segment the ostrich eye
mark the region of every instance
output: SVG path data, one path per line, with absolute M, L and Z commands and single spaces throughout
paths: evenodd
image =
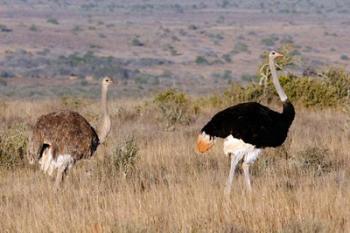
M 275 52 L 272 52 L 272 55 L 275 55 Z

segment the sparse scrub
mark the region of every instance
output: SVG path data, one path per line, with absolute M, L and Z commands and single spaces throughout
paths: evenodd
M 212 75 L 215 79 L 216 78 L 228 81 L 232 81 L 233 77 L 232 75 L 232 71 L 230 70 L 226 70 L 222 73 L 215 73 Z
M 348 200 L 350 171 L 347 165 L 349 161 L 347 154 L 349 150 L 348 132 L 342 129 L 346 121 L 346 114 L 337 110 L 306 109 L 301 106 L 296 106 L 297 116 L 290 132 L 287 145 L 283 148 L 266 150 L 252 167 L 253 192 L 249 197 L 244 190 L 244 178 L 238 173 L 233 192 L 229 199 L 224 199 L 223 190 L 227 176 L 228 160 L 222 154 L 221 146 L 222 140 L 218 139 L 211 153 L 204 155 L 195 155 L 194 149 L 195 137 L 200 128 L 210 115 L 228 103 L 222 103 L 223 97 L 216 95 L 194 103 L 191 101 L 190 105 L 209 106 L 196 115 L 197 120 L 185 125 L 178 124 L 175 131 L 165 131 L 158 127 L 158 123 L 155 119 L 161 111 L 153 109 L 154 103 L 137 110 L 145 100 L 116 100 L 111 106 L 126 108 L 119 113 L 113 111 L 112 120 L 116 126 L 111 133 L 111 138 L 105 146 L 107 155 L 104 161 L 88 160 L 95 169 L 86 174 L 86 164 L 80 160 L 67 178 L 59 196 L 47 187 L 50 180 L 33 169 L 15 165 L 12 170 L 0 168 L 1 199 L 0 204 L 1 230 L 5 232 L 18 229 L 28 232 L 84 232 L 99 228 L 106 232 L 120 232 L 152 229 L 156 232 L 190 231 L 196 229 L 200 232 L 314 232 L 346 232 L 350 225 L 347 217 L 349 213 Z M 17 128 L 15 123 L 21 121 L 25 126 L 42 113 L 51 111 L 57 100 L 37 101 L 5 101 L 6 110 L 1 112 L 0 132 L 7 132 L 7 124 Z M 84 106 L 84 112 L 96 112 L 97 103 Z M 24 118 L 18 119 L 23 113 L 30 106 L 31 120 Z M 61 206 L 74 206 L 67 217 L 67 210 Z M 10 135 L 23 135 L 14 133 L 6 133 L 6 138 Z M 127 137 L 128 132 L 132 132 L 135 137 Z M 27 134 L 29 129 L 18 130 Z M 36 220 L 41 224 L 33 224 Z M 59 224 L 54 219 L 60 219 Z
M 0 24 L 0 32 L 12 32 L 12 29 L 8 28 L 6 25 L 2 24 Z
M 38 30 L 37 26 L 34 24 L 32 24 L 29 29 L 30 31 L 37 32 Z
M 232 63 L 232 58 L 230 54 L 225 54 L 221 57 L 223 58 L 225 62 L 230 63 Z
M 329 161 L 330 155 L 328 150 L 323 148 L 317 147 L 309 147 L 304 150 L 297 152 L 290 160 L 290 164 L 296 168 L 296 169 L 300 170 L 304 173 L 306 172 L 310 173 L 314 173 L 316 175 L 320 175 L 325 172 L 329 172 L 333 167 L 334 162 Z
M 256 75 L 248 74 L 244 74 L 241 76 L 241 80 L 243 81 L 250 82 L 255 81 L 257 80 L 257 76 Z
M 55 18 L 49 18 L 48 17 L 47 22 L 51 24 L 58 25 L 59 23 L 57 19 Z
M 62 96 L 60 100 L 61 104 L 63 105 L 65 109 L 77 110 L 87 105 L 84 103 L 83 99 L 77 97 L 71 96 Z
M 131 42 L 131 43 L 133 46 L 137 46 L 141 47 L 145 45 L 144 44 L 140 39 L 139 37 L 134 37 Z
M 172 89 L 163 92 L 159 94 L 154 98 L 154 102 L 159 110 L 161 114 L 163 119 L 166 123 L 166 128 L 170 129 L 174 127 L 178 124 L 182 124 L 187 125 L 193 121 L 193 116 L 198 113 L 198 107 L 192 106 L 189 97 L 182 93 Z
M 72 32 L 75 34 L 77 34 L 82 31 L 82 27 L 78 25 L 77 25 L 72 28 Z
M 198 28 L 199 27 L 193 24 L 192 24 L 188 26 L 188 29 L 191 30 L 197 30 Z
M 27 146 L 27 129 L 26 125 L 18 123 L 13 125 L 6 129 L 0 130 L 0 169 L 5 168 L 12 169 L 16 167 L 24 164 L 23 160 L 26 152 Z
M 169 51 L 172 56 L 177 56 L 181 54 L 177 51 L 177 49 L 172 45 L 169 44 L 165 46 L 164 49 L 168 51 Z
M 249 52 L 249 48 L 248 45 L 242 42 L 238 42 L 236 43 L 235 44 L 233 50 L 232 49 L 231 54 L 237 54 L 245 52 Z
M 131 175 L 135 168 L 137 160 L 138 160 L 138 153 L 139 149 L 137 145 L 136 140 L 134 136 L 130 136 L 121 144 L 117 146 L 116 147 L 109 158 L 108 158 L 106 162 L 109 163 L 110 169 L 112 169 L 108 172 L 110 172 L 116 176 L 121 173 L 125 176 Z
M 275 44 L 279 39 L 279 37 L 275 35 L 271 34 L 273 35 L 271 35 L 267 37 L 262 39 L 261 42 L 263 45 L 268 46 L 274 46 Z
M 301 104 L 305 107 L 337 107 L 342 105 L 346 100 L 348 87 L 350 89 L 350 79 L 349 75 L 340 70 L 336 71 L 329 71 L 324 73 L 324 79 L 304 77 L 295 76 L 291 75 L 287 76 L 281 76 L 280 79 L 281 84 L 284 88 L 289 99 L 295 103 Z M 268 81 L 266 87 L 253 83 L 244 87 L 236 83 L 229 89 L 225 91 L 224 98 L 227 103 L 237 103 L 243 101 L 255 101 L 264 99 L 270 101 L 276 99 L 277 97 L 271 81 Z
M 321 0 L 279 1 L 206 0 L 202 1 L 68 1 L 6 0 L 2 2 L 0 33 L 2 43 L 0 69 L 0 232 L 95 232 L 126 232 L 251 233 L 255 232 L 292 233 L 305 233 L 348 232 L 350 228 L 350 76 L 347 44 L 349 5 L 346 0 L 336 1 Z M 224 189 L 230 163 L 222 151 L 223 140 L 218 137 L 212 151 L 199 156 L 195 151 L 196 138 L 202 126 L 217 112 L 231 105 L 247 101 L 257 101 L 278 112 L 282 112 L 282 105 L 272 85 L 265 57 L 257 55 L 264 48 L 275 49 L 286 56 L 278 61 L 278 71 L 281 83 L 295 107 L 296 115 L 284 145 L 278 148 L 267 148 L 251 167 L 252 193 L 246 192 L 240 163 L 230 198 L 225 198 Z M 77 111 L 98 129 L 100 109 L 98 80 L 105 75 L 112 76 L 114 83 L 109 106 L 112 124 L 111 137 L 100 147 L 105 155 L 103 161 L 96 153 L 91 159 L 78 161 L 70 171 L 61 190 L 55 192 L 51 189 L 52 179 L 38 171 L 40 165 L 26 166 L 25 152 L 30 129 L 40 115 L 64 109 Z M 67 79 L 71 73 L 81 77 L 74 81 Z M 289 50 L 279 49 L 280 44 L 291 44 Z M 266 86 L 259 85 L 259 79 L 266 76 Z M 57 22 L 53 24 L 45 20 L 56 17 Z M 338 64 L 344 68 L 328 68 Z
M 345 54 L 341 55 L 340 58 L 341 60 L 345 60 L 345 61 L 349 60 L 349 57 Z
M 201 65 L 209 65 L 210 63 L 209 62 L 205 57 L 201 56 L 197 56 L 195 60 L 196 64 Z

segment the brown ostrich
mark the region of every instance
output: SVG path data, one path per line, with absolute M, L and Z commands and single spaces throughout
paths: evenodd
M 101 125 L 97 133 L 94 128 L 90 125 L 86 119 L 76 112 L 70 111 L 62 111 L 50 113 L 39 117 L 33 129 L 32 136 L 29 141 L 28 153 L 27 153 L 29 162 L 32 164 L 39 160 L 40 167 L 44 172 L 51 176 L 56 169 L 57 173 L 55 184 L 55 188 L 58 189 L 63 179 L 64 174 L 72 167 L 77 160 L 88 158 L 92 156 L 98 146 L 104 142 L 110 131 L 111 127 L 111 123 L 107 107 L 107 93 L 108 87 L 112 82 L 112 78 L 106 77 L 102 79 L 101 103 L 103 116 Z

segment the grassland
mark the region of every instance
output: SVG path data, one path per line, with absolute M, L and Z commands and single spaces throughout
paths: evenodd
M 349 46 L 350 6 L 347 1 L 307 0 L 296 1 L 186 0 L 81 1 L 0 0 L 0 189 L 0 232 L 94 232 L 245 232 L 307 233 L 350 232 L 350 138 L 349 99 L 350 79 Z M 289 44 L 291 57 L 296 59 L 281 72 L 281 82 L 290 98 L 296 106 L 296 116 L 285 144 L 277 149 L 266 149 L 251 169 L 253 184 L 253 193 L 246 192 L 241 172 L 235 177 L 232 194 L 227 199 L 224 195 L 224 187 L 229 169 L 229 160 L 223 155 L 221 139 L 208 154 L 199 155 L 194 152 L 194 145 L 199 130 L 215 112 L 237 102 L 257 100 L 276 110 L 282 110 L 271 85 L 264 91 L 256 85 L 263 52 Z M 78 111 L 95 127 L 98 123 L 100 109 L 97 100 L 100 90 L 99 79 L 105 75 L 111 75 L 118 83 L 110 92 L 111 102 L 112 132 L 106 143 L 91 160 L 79 161 L 70 172 L 59 192 L 53 191 L 53 179 L 45 175 L 35 166 L 29 166 L 25 159 L 25 149 L 32 126 L 40 115 L 63 109 Z M 175 88 L 187 94 L 169 92 L 154 98 L 156 94 L 169 88 Z
M 212 108 L 203 109 L 195 121 L 188 125 L 177 126 L 175 130 L 164 130 L 164 124 L 159 119 L 157 111 L 145 109 L 144 101 L 116 100 L 110 104 L 113 125 L 111 134 L 104 150 L 97 152 L 105 155 L 105 159 L 94 159 L 78 162 L 69 174 L 62 189 L 56 193 L 52 187 L 53 181 L 34 167 L 22 163 L 10 169 L 0 169 L 0 185 L 1 189 L 0 210 L 1 232 L 8 232 L 347 232 L 350 228 L 350 208 L 349 131 L 344 128 L 349 117 L 340 110 L 311 110 L 296 106 L 297 114 L 285 145 L 278 149 L 267 149 L 252 168 L 253 182 L 253 192 L 250 194 L 245 191 L 242 176 L 238 175 L 235 180 L 233 192 L 228 199 L 224 197 L 223 189 L 229 168 L 228 160 L 222 153 L 221 140 L 208 155 L 195 155 L 194 144 L 199 129 L 216 109 Z M 65 108 L 73 108 L 85 116 L 95 126 L 98 118 L 99 108 L 95 101 L 83 101 L 76 106 L 64 104 L 61 100 L 39 101 L 9 101 L 3 103 L 4 108 L 1 114 L 1 130 L 21 124 L 26 125 L 25 135 L 38 116 L 49 111 Z M 132 135 L 138 149 L 134 164 L 128 172 L 113 165 L 112 158 L 116 150 Z M 277 104 L 274 109 L 281 109 Z

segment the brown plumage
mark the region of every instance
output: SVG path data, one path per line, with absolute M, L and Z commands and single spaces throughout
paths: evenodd
M 70 111 L 60 111 L 47 114 L 40 117 L 33 128 L 32 135 L 29 141 L 28 153 L 27 154 L 29 162 L 33 164 L 34 162 L 38 161 L 42 170 L 50 175 L 57 169 L 57 175 L 55 185 L 56 189 L 58 188 L 63 178 L 63 174 L 74 165 L 77 160 L 91 157 L 96 150 L 99 144 L 104 142 L 110 131 L 111 123 L 107 107 L 107 90 L 112 81 L 109 77 L 105 77 L 102 81 L 101 104 L 103 116 L 102 119 L 102 123 L 98 132 L 90 125 L 86 119 L 76 112 Z
M 30 152 L 35 156 L 35 160 L 39 160 L 42 153 L 46 146 L 50 146 L 52 150 L 53 159 L 56 159 L 58 154 L 70 154 L 74 160 L 78 160 L 91 157 L 99 143 L 98 135 L 85 118 L 80 115 L 79 113 L 71 111 L 61 111 L 47 114 L 40 117 L 34 127 Z

